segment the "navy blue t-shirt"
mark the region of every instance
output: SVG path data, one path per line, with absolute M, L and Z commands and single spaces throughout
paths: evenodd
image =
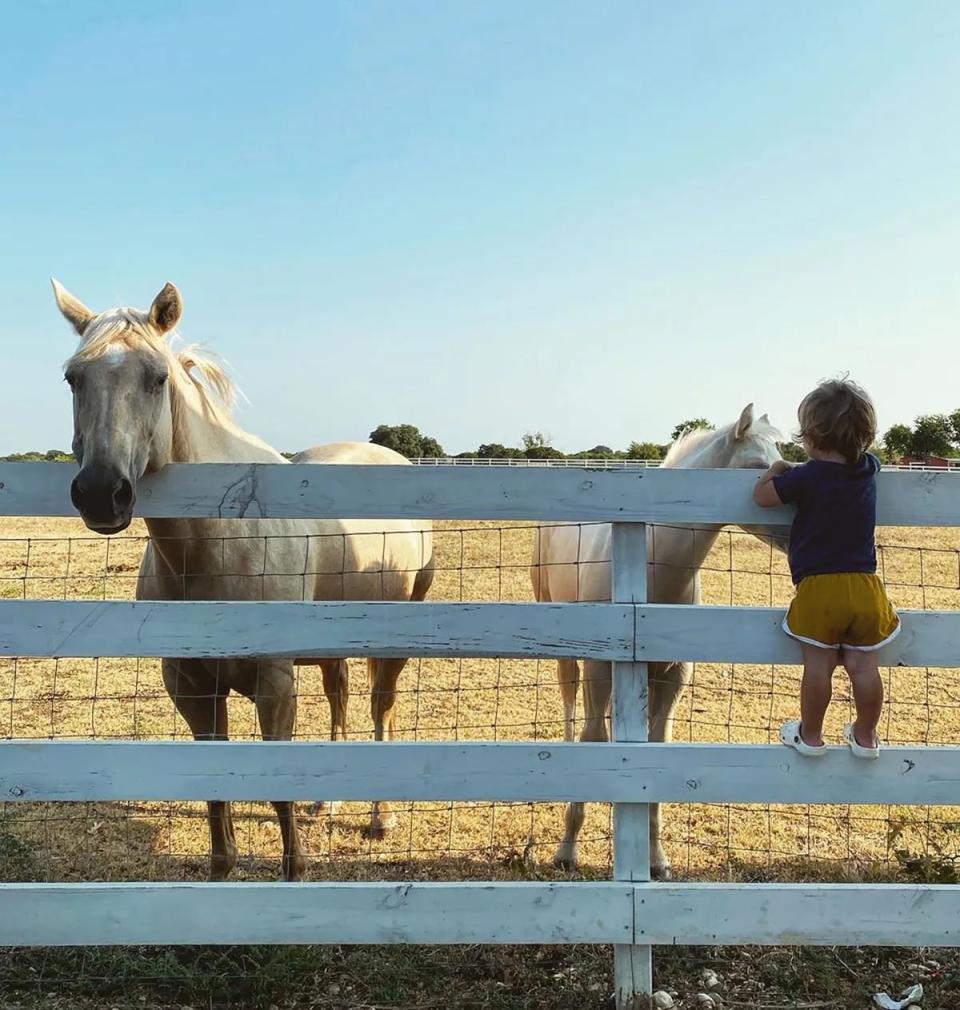
M 789 564 L 794 584 L 811 575 L 855 572 L 875 573 L 877 566 L 875 539 L 876 507 L 876 475 L 880 468 L 879 459 L 866 452 L 855 465 L 811 459 L 773 478 L 773 484 L 782 503 L 797 505 L 797 512 L 791 528 L 789 551 Z

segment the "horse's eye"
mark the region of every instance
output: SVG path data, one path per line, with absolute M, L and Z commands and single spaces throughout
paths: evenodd
M 168 380 L 168 373 L 164 373 L 156 376 L 154 380 L 154 388 L 158 391 L 162 389 Z
M 64 375 L 64 380 L 69 386 L 72 390 L 76 388 L 76 384 L 77 380 L 75 375 L 69 373 Z

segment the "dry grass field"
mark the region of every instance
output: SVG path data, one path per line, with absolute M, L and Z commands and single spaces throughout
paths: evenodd
M 665 842 L 678 876 L 696 878 L 856 879 L 897 873 L 896 849 L 938 858 L 956 853 L 956 810 L 865 807 L 714 807 L 688 805 L 665 808 Z M 304 839 L 312 856 L 312 879 L 399 877 L 420 879 L 558 876 L 549 861 L 562 828 L 562 809 L 555 805 L 435 804 L 398 807 L 399 827 L 382 842 L 366 838 L 367 805 L 347 804 L 334 816 L 304 817 Z M 127 803 L 29 806 L 9 804 L 0 812 L 0 877 L 7 879 L 109 880 L 202 878 L 206 872 L 207 832 L 200 804 Z M 0 737 L 17 738 L 167 739 L 189 736 L 161 684 L 158 660 L 0 660 Z M 412 660 L 402 678 L 398 721 L 401 739 L 558 739 L 563 733 L 554 664 L 548 661 Z M 144 542 L 142 525 L 108 541 L 88 533 L 77 520 L 0 521 L 0 596 L 7 598 L 130 598 Z M 796 711 L 799 668 L 701 664 L 677 714 L 676 740 L 772 743 L 781 720 Z M 436 537 L 438 572 L 430 600 L 528 600 L 531 526 L 440 523 Z M 901 607 L 960 607 L 960 531 L 888 529 L 880 531 L 883 571 L 895 604 Z M 895 669 L 886 672 L 888 702 L 882 731 L 889 743 L 939 744 L 960 742 L 960 670 Z M 791 592 L 784 559 L 748 535 L 732 531 L 722 534 L 704 572 L 705 597 L 709 603 L 785 604 Z M 269 805 L 236 804 L 239 879 L 272 879 L 279 873 L 279 834 Z M 299 670 L 298 738 L 327 738 L 330 718 L 318 667 Z M 581 849 L 584 875 L 606 876 L 611 866 L 608 808 L 590 806 Z M 364 663 L 352 660 L 350 713 L 353 738 L 371 736 Z M 256 736 L 254 707 L 241 697 L 230 705 L 231 737 Z M 840 677 L 828 728 L 835 740 L 850 708 L 847 687 Z

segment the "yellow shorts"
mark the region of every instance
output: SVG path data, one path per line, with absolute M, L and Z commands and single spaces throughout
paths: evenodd
M 877 575 L 864 573 L 839 573 L 809 576 L 801 581 L 783 623 L 784 630 L 792 637 L 807 644 L 832 649 L 844 648 L 865 651 L 877 650 L 893 640 L 900 631 L 900 622 L 887 597 L 884 585 Z

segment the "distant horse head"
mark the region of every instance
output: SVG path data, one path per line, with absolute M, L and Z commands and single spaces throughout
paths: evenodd
M 670 449 L 663 464 L 668 467 L 699 468 L 765 469 L 781 457 L 777 442 L 783 436 L 771 423 L 766 414 L 755 419 L 753 403 L 744 408 L 736 422 L 718 429 L 694 429 L 680 436 Z M 750 524 L 740 527 L 782 553 L 787 550 L 789 537 L 786 528 L 765 524 Z
M 766 414 L 755 420 L 753 404 L 748 404 L 742 411 L 737 421 L 718 429 L 693 429 L 681 435 L 670 448 L 663 465 L 668 467 L 703 468 L 765 469 L 780 457 L 776 442 L 782 436 L 771 424 Z

